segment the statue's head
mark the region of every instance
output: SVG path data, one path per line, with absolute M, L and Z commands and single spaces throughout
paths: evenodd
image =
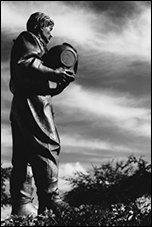
M 47 44 L 49 40 L 52 36 L 50 34 L 51 30 L 52 30 L 54 25 L 54 21 L 52 19 L 51 20 L 49 16 L 45 14 L 40 12 L 38 12 L 31 14 L 31 15 L 28 20 L 26 25 L 27 29 L 27 31 L 28 31 L 38 36 L 41 35 L 41 38 L 44 39 L 44 40 Z

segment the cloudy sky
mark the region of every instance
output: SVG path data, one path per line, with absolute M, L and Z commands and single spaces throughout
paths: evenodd
M 39 11 L 46 13 L 55 21 L 55 26 L 52 33 L 53 37 L 49 47 L 66 42 L 71 43 L 77 50 L 79 54 L 79 66 L 76 81 L 72 84 L 61 94 L 53 98 L 53 102 L 56 122 L 61 139 L 62 150 L 60 157 L 60 170 L 61 176 L 67 173 L 71 173 L 74 169 L 82 171 L 93 164 L 98 165 L 112 159 L 124 159 L 133 153 L 137 157 L 144 156 L 147 161 L 150 161 L 151 149 L 151 1 L 43 1 L 1 1 L 1 47 L 2 51 L 1 56 L 1 134 L 2 162 L 9 166 L 11 162 L 11 148 L 12 144 L 9 117 L 12 95 L 9 90 L 8 85 L 10 76 L 9 67 L 10 52 L 12 45 L 12 40 L 16 38 L 25 28 L 27 20 L 32 13 Z

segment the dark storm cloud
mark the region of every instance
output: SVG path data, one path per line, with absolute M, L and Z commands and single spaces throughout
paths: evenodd
M 94 90 L 99 89 L 99 90 L 108 88 L 114 90 L 118 90 L 121 92 L 128 92 L 136 97 L 149 96 L 151 92 L 151 67 L 149 63 L 145 62 L 136 61 L 134 62 L 130 62 L 126 59 L 118 58 L 114 56 L 108 57 L 108 61 L 103 54 L 103 57 L 101 54 L 101 60 L 97 58 L 96 57 L 96 61 L 94 61 L 94 57 L 90 56 L 86 62 L 88 62 L 86 64 L 84 59 L 83 58 L 84 64 L 82 64 L 80 69 L 82 73 L 83 76 L 77 78 L 77 83 Z M 87 84 L 86 82 L 87 79 Z
M 139 4 L 140 4 L 144 7 L 145 6 L 151 6 L 151 1 L 108 1 L 65 1 L 67 4 L 72 5 L 80 5 L 80 6 L 88 8 L 88 10 L 92 9 L 93 10 L 99 14 L 102 13 L 102 14 L 106 14 L 110 21 L 111 20 L 116 24 L 120 26 L 111 27 L 111 29 L 114 29 L 115 28 L 117 32 L 120 32 L 122 28 L 122 27 L 126 25 L 126 19 L 135 15 L 135 14 L 139 14 L 141 9 L 136 6 Z M 108 29 L 109 31 L 110 27 L 108 23 L 104 23 L 109 27 Z M 104 31 L 107 31 L 106 27 L 105 26 Z
M 96 10 L 100 12 L 107 11 L 111 17 L 116 19 L 117 22 L 117 19 L 120 19 L 124 17 L 124 18 L 130 16 L 136 12 L 137 14 L 138 12 L 138 10 L 136 6 L 139 2 L 139 1 L 88 1 L 88 5 L 89 5 L 95 9 Z M 140 1 L 140 3 L 144 5 L 149 5 L 152 3 L 149 1 Z
M 113 17 L 115 14 L 115 17 L 123 17 L 127 14 L 128 15 L 132 14 L 132 13 L 136 8 L 134 4 L 134 1 L 68 1 L 70 2 L 64 1 L 68 4 L 72 5 L 79 4 L 81 6 L 89 7 L 99 12 L 107 11 L 112 12 L 113 12 Z

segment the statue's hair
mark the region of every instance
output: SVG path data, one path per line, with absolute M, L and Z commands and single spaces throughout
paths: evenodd
M 31 15 L 28 20 L 26 25 L 27 29 L 27 31 L 34 33 L 34 34 L 38 32 L 41 28 L 46 27 L 50 25 L 53 27 L 54 26 L 54 22 L 51 18 L 50 20 L 50 17 L 45 14 L 40 12 L 38 12 L 31 14 Z

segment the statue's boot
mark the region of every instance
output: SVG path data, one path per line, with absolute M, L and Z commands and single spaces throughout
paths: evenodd
M 33 217 L 37 216 L 37 209 L 33 206 L 32 202 L 30 202 L 23 204 L 24 203 L 18 204 L 20 203 L 14 203 L 12 206 L 12 211 L 11 215 L 16 215 L 21 217 L 24 216 L 33 216 Z
M 19 173 L 20 177 L 17 178 L 18 175 L 16 171 L 18 169 L 16 168 L 15 167 L 12 171 L 10 184 L 10 188 L 12 200 L 12 215 L 23 216 L 25 216 L 32 215 L 33 217 L 37 215 L 37 210 L 33 205 L 32 203 L 33 199 L 32 197 L 34 188 L 33 185 L 33 178 L 32 174 L 29 170 L 27 171 L 30 167 L 28 166 L 26 166 L 26 175 L 24 178 L 24 175 L 25 171 Z M 20 170 L 21 172 L 21 169 Z
M 43 195 L 38 196 L 39 203 L 38 214 L 42 214 L 46 212 L 44 211 L 50 210 L 50 211 L 52 210 L 54 214 L 59 215 L 63 212 L 62 211 L 68 210 L 70 209 L 70 205 L 69 207 L 68 203 L 64 202 L 60 196 L 59 193 L 58 187 L 54 188 L 51 193 L 49 193 L 43 197 Z

